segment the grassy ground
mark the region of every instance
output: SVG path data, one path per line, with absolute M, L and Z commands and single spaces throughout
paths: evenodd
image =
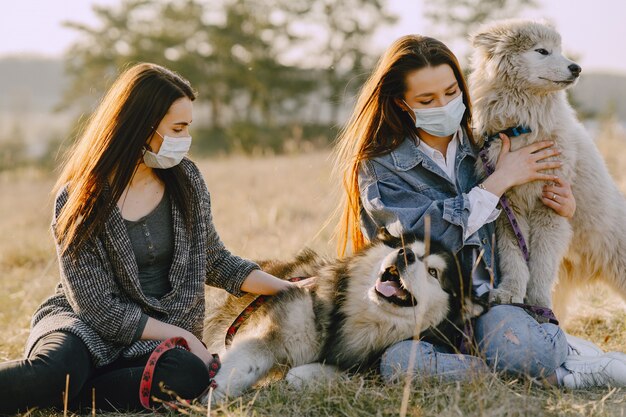
M 205 160 L 198 162 L 212 194 L 215 223 L 222 238 L 233 252 L 249 258 L 289 258 L 306 245 L 325 253 L 333 253 L 334 248 L 329 242 L 331 230 L 322 226 L 334 209 L 338 198 L 329 178 L 331 163 L 327 152 L 256 159 L 241 157 Z M 28 332 L 30 316 L 40 302 L 51 293 L 59 277 L 49 227 L 52 198 L 49 193 L 53 182 L 52 176 L 32 170 L 1 174 L 0 179 L 0 278 L 0 333 L 0 361 L 20 358 Z M 566 392 L 534 386 L 528 381 L 487 377 L 464 384 L 431 382 L 411 387 L 406 415 L 417 416 L 626 416 L 626 390 L 594 390 L 587 392 Z M 280 382 L 251 393 L 225 407 L 213 409 L 212 413 L 230 416 L 256 415 L 313 416 L 400 415 L 404 383 L 384 385 L 374 376 L 358 375 L 335 384 L 314 386 L 302 391 L 295 391 Z M 565 325 L 571 333 L 593 340 L 605 349 L 626 351 L 626 304 L 603 287 L 595 287 L 576 299 L 575 313 Z M 626 191 L 626 171 L 614 162 L 617 148 L 623 149 L 622 136 L 600 144 L 610 157 L 610 165 L 618 182 Z M 207 409 L 198 409 L 193 414 L 206 414 Z M 42 415 L 55 414 L 48 412 L 37 412 Z

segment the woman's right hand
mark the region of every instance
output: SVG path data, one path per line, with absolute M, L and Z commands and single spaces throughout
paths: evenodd
M 191 353 L 199 357 L 205 364 L 208 367 L 212 361 L 214 356 L 210 353 L 207 349 L 203 343 L 195 336 L 190 332 L 184 337 L 188 344 Z
M 187 330 L 171 324 L 163 322 L 152 317 L 149 316 L 141 336 L 141 340 L 165 340 L 174 337 L 183 337 L 189 346 L 190 352 L 197 356 L 208 366 L 212 360 L 212 355 L 198 338 L 194 334 Z
M 482 183 L 486 189 L 499 197 L 512 187 L 534 181 L 554 181 L 556 177 L 554 174 L 547 174 L 544 171 L 561 167 L 562 162 L 558 161 L 545 161 L 545 159 L 559 155 L 561 152 L 557 149 L 553 147 L 554 142 L 550 141 L 544 141 L 531 144 L 519 149 L 515 151 L 510 150 L 511 143 L 509 137 L 501 133 L 502 146 L 494 172 Z

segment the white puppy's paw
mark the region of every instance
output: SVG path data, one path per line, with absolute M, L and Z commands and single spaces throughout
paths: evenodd
M 542 297 L 529 297 L 526 299 L 526 303 L 530 305 L 543 307 L 551 309 L 552 307 L 552 301 L 550 297 L 546 297 L 540 296 Z
M 515 292 L 503 287 L 499 287 L 494 289 L 490 291 L 489 296 L 489 300 L 490 304 L 502 304 L 519 303 L 523 303 L 523 295 L 516 294 Z
M 544 307 L 548 308 L 552 308 L 552 303 L 551 292 L 549 289 L 543 290 L 540 288 L 529 288 L 527 293 L 526 300 L 527 304 L 531 305 Z

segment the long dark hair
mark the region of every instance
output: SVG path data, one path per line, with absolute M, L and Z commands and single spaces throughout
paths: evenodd
M 64 187 L 68 186 L 68 199 L 56 221 L 55 232 L 63 250 L 78 250 L 91 238 L 101 232 L 116 203 L 131 179 L 142 155 L 142 150 L 175 100 L 186 97 L 193 101 L 196 95 L 189 82 L 176 73 L 155 64 L 141 63 L 126 70 L 114 82 L 89 120 L 81 136 L 69 152 L 61 174 L 54 188 L 55 193 Z M 188 179 L 179 165 L 169 169 L 155 169 L 155 173 L 165 184 L 166 191 L 181 210 L 188 228 L 191 222 Z
M 396 99 L 401 98 L 407 89 L 405 80 L 408 73 L 430 66 L 434 67 L 445 64 L 450 66 L 461 89 L 466 110 L 461 123 L 473 144 L 475 142 L 470 129 L 471 121 L 471 109 L 468 89 L 457 59 L 447 46 L 434 38 L 417 35 L 409 35 L 400 38 L 393 43 L 379 60 L 372 74 L 362 88 L 352 115 L 347 124 L 340 134 L 337 141 L 334 171 L 341 177 L 345 191 L 341 218 L 336 229 L 338 240 L 338 252 L 340 256 L 345 255 L 349 241 L 355 251 L 365 246 L 365 240 L 360 228 L 360 211 L 361 207 L 358 183 L 358 172 L 361 161 L 394 151 L 408 136 L 418 140 L 417 129 L 411 117 L 396 104 Z

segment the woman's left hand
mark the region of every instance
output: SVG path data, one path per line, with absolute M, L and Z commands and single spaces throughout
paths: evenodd
M 559 215 L 569 219 L 573 218 L 576 208 L 576 202 L 571 189 L 571 185 L 567 181 L 560 178 L 554 179 L 554 185 L 544 185 L 541 199 L 544 204 L 554 210 Z

